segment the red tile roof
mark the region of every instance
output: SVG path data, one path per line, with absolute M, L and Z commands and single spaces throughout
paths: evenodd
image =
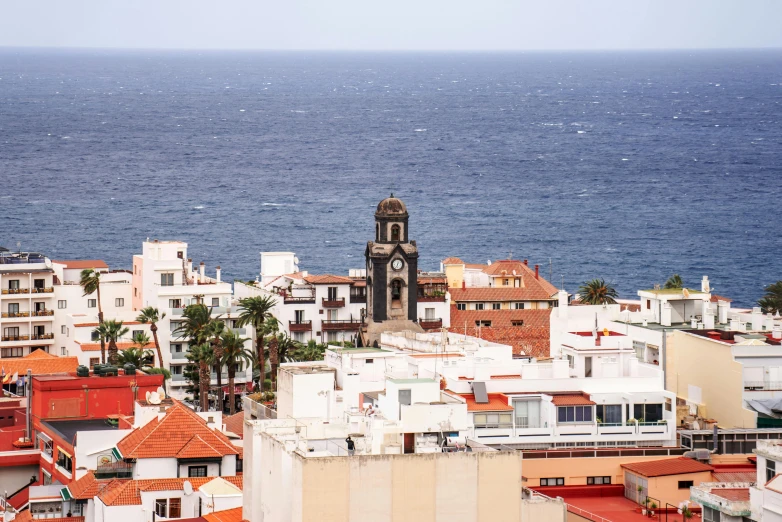
M 237 435 L 241 438 L 243 438 L 244 412 L 240 412 L 230 416 L 224 416 L 223 421 L 226 427 L 226 430 Z
M 100 351 L 100 343 L 81 343 L 77 341 L 76 344 L 79 344 L 82 352 Z M 116 343 L 118 350 L 126 350 L 130 348 L 134 348 L 138 346 L 136 343 L 130 342 L 120 342 Z M 148 349 L 156 348 L 154 342 L 150 342 L 143 348 Z M 108 343 L 106 343 L 106 349 L 108 349 Z
M 222 432 L 209 427 L 203 419 L 187 407 L 177 402 L 160 418 L 156 417 L 145 425 L 133 431 L 117 444 L 117 448 L 124 458 L 190 458 L 238 455 L 238 450 Z
M 61 357 L 47 353 L 43 350 L 37 350 L 26 356 L 19 358 L 6 358 L 0 359 L 0 374 L 4 369 L 5 375 L 17 373 L 20 375 L 25 375 L 28 369 L 32 370 L 33 375 L 40 375 L 58 373 L 66 373 L 75 372 L 79 363 L 77 357 L 73 356 L 65 356 Z
M 71 496 L 75 499 L 84 500 L 93 498 L 105 487 L 112 481 L 111 479 L 99 480 L 95 478 L 93 471 L 88 471 L 83 477 L 67 485 L 67 488 Z
M 90 322 L 86 323 L 80 323 L 74 324 L 74 327 L 95 327 L 99 326 L 100 323 L 96 322 Z M 140 325 L 143 323 L 136 321 L 123 321 L 123 325 L 125 326 L 134 325 Z
M 745 502 L 750 500 L 749 488 L 711 488 L 710 493 L 714 495 L 725 499 L 729 501 L 740 502 Z
M 212 513 L 203 516 L 203 519 L 209 522 L 241 522 L 244 520 L 242 514 L 243 508 L 241 507 L 231 509 Z
M 196 478 L 180 477 L 182 478 L 128 480 L 114 479 L 98 496 L 103 503 L 108 506 L 135 505 L 141 505 L 141 492 L 172 491 L 183 491 L 185 481 L 189 481 L 196 490 L 216 477 L 204 477 Z M 243 475 L 236 476 L 223 476 L 222 478 L 242 489 L 243 485 Z
M 721 301 L 732 302 L 733 300 L 729 298 L 715 294 L 711 294 L 710 301 L 711 302 L 716 302 Z
M 550 295 L 556 294 L 558 289 L 546 280 L 539 274 L 537 278 L 535 276 L 535 271 L 526 264 L 517 260 L 499 260 L 494 262 L 483 270 L 487 275 L 494 277 L 513 276 L 515 270 L 515 275 L 523 277 L 526 284 L 533 284 L 542 288 Z
M 423 276 L 423 277 L 419 276 L 417 279 L 418 284 L 446 284 L 447 282 L 446 278 L 444 277 Z
M 535 285 L 527 284 L 524 288 L 510 287 L 468 287 L 464 288 L 454 287 L 449 289 L 451 296 L 452 302 L 515 302 L 545 300 L 552 300 L 552 294 L 549 293 L 539 285 Z
M 443 265 L 453 265 L 464 264 L 464 263 L 460 258 L 456 257 L 448 257 L 442 261 Z
M 108 265 L 104 261 L 100 260 L 54 260 L 51 262 L 63 265 L 68 269 L 108 269 Z
M 661 476 L 685 474 L 713 471 L 713 467 L 695 460 L 684 457 L 677 458 L 621 464 L 622 467 L 636 474 L 648 477 L 657 477 Z
M 481 311 L 469 310 L 458 310 L 456 306 L 451 305 L 451 323 L 450 332 L 479 337 L 488 341 L 495 342 L 512 346 L 514 354 L 538 357 L 548 357 L 550 353 L 550 309 L 544 310 L 485 310 Z M 477 328 L 475 323 L 479 321 L 491 321 L 492 326 Z M 523 321 L 523 326 L 513 326 L 512 321 Z
M 308 284 L 352 284 L 354 280 L 348 277 L 335 275 L 327 274 L 325 275 L 309 275 L 303 278 Z
M 488 394 L 489 403 L 477 403 L 473 394 L 458 394 L 467 401 L 467 411 L 512 411 L 513 407 L 509 403 L 508 397 L 506 395 L 498 393 L 490 393 Z
M 590 400 L 588 395 L 583 393 L 571 394 L 552 395 L 552 403 L 557 406 L 566 406 L 589 405 L 593 405 L 596 403 Z

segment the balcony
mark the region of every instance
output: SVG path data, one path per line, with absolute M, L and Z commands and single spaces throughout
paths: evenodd
M 47 340 L 54 339 L 54 334 L 52 333 L 45 333 L 41 334 L 34 334 L 30 336 L 31 340 Z
M 773 391 L 782 390 L 782 381 L 744 381 L 744 391 Z
M 434 329 L 438 329 L 442 328 L 442 318 L 419 318 L 419 325 L 425 330 Z
M 357 304 L 365 304 L 367 301 L 366 294 L 356 295 L 351 294 L 350 297 L 350 303 Z
M 30 317 L 30 312 L 26 311 L 22 312 L 4 312 L 1 314 L 2 318 L 23 318 Z
M 360 319 L 350 319 L 346 320 L 321 320 L 321 327 L 323 331 L 358 331 L 363 324 Z
M 316 301 L 314 296 L 290 296 L 286 295 L 284 298 L 284 304 L 315 304 Z
M 16 289 L 10 288 L 12 289 L 2 289 L 2 295 L 6 295 L 27 294 L 31 291 L 27 288 L 14 288 Z
M 445 293 L 437 292 L 433 292 L 431 293 L 427 293 L 419 294 L 417 298 L 417 302 L 445 302 Z
M 132 478 L 132 472 L 133 468 L 132 464 L 121 461 L 117 461 L 106 464 L 98 464 L 97 468 L 95 472 L 95 477 L 98 479 L 109 479 L 116 478 L 120 479 L 125 478 Z
M 53 293 L 55 288 L 51 287 L 44 287 L 42 288 L 35 288 L 31 289 L 30 293 L 34 294 L 49 293 Z
M 345 298 L 336 298 L 332 299 L 324 298 L 322 300 L 322 308 L 341 308 L 345 306 Z
M 13 336 L 3 336 L 0 338 L 1 340 L 6 342 L 17 341 L 29 341 L 31 336 L 27 335 L 15 335 Z
M 299 321 L 289 321 L 289 332 L 312 332 L 312 320 L 301 320 Z
M 51 310 L 38 310 L 40 311 L 35 311 L 31 312 L 31 316 L 34 317 L 53 316 L 55 311 Z

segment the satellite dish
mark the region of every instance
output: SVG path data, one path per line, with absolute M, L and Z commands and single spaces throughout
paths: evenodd
M 690 294 L 688 290 L 688 289 L 685 288 L 681 291 L 683 291 L 683 295 L 685 298 L 689 298 Z
M 165 390 L 161 387 L 159 387 L 156 391 L 160 398 L 165 398 Z
M 157 392 L 148 392 L 148 395 L 147 402 L 154 405 L 160 404 L 162 400 L 160 396 Z
M 183 489 L 184 493 L 188 496 L 192 494 L 194 490 L 192 485 L 190 481 L 186 480 L 183 484 Z
M 148 403 L 150 399 L 150 397 L 151 392 L 147 391 L 146 394 L 146 399 Z
M 516 272 L 515 268 L 513 271 L 512 269 L 512 273 L 515 277 L 517 275 Z

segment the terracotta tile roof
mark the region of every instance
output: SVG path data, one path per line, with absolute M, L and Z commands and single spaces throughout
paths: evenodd
M 203 516 L 203 519 L 209 522 L 241 522 L 244 520 L 242 514 L 243 507 L 238 507 L 232 509 L 211 513 Z
M 418 284 L 446 284 L 447 282 L 446 278 L 444 277 L 423 276 L 422 278 L 420 275 L 417 279 Z
M 533 285 L 527 284 L 524 288 L 508 287 L 482 287 L 450 288 L 449 291 L 453 302 L 515 302 L 524 301 L 547 300 L 552 299 L 552 294 L 548 293 L 538 285 Z
M 99 326 L 100 323 L 96 322 L 90 322 L 86 323 L 80 323 L 74 324 L 74 327 L 95 327 Z M 136 321 L 123 321 L 123 326 L 136 325 L 140 325 L 143 323 Z
M 479 337 L 489 341 L 513 346 L 513 353 L 517 355 L 526 355 L 536 357 L 548 357 L 550 353 L 550 310 L 486 310 L 482 311 L 468 310 L 459 311 L 456 306 L 451 305 L 451 323 L 450 332 Z M 475 323 L 479 321 L 491 321 L 492 326 L 477 328 Z M 513 321 L 524 321 L 523 326 L 513 326 Z
M 729 298 L 715 294 L 711 294 L 710 301 L 711 302 L 716 302 L 721 301 L 732 302 L 733 300 Z
M 32 517 L 32 515 L 29 509 L 26 509 L 18 514 L 14 520 L 14 522 L 29 522 L 39 520 Z M 84 522 L 86 517 L 58 517 L 56 518 L 46 518 L 47 521 L 54 522 Z
M 129 480 L 114 479 L 98 496 L 106 506 L 141 505 L 141 492 L 170 491 L 181 491 L 185 481 L 189 481 L 195 490 L 216 477 L 208 477 L 192 478 L 183 477 L 179 478 L 159 479 Z M 243 475 L 220 477 L 242 489 L 243 485 Z
M 99 480 L 95 478 L 93 471 L 88 471 L 83 477 L 67 485 L 67 489 L 72 497 L 80 500 L 91 499 L 97 495 L 100 491 L 112 481 L 111 479 Z
M 52 260 L 53 263 L 64 265 L 68 269 L 109 269 L 108 265 L 102 260 Z
M 58 373 L 66 373 L 75 372 L 79 363 L 77 357 L 73 356 L 65 356 L 61 357 L 46 353 L 44 350 L 37 350 L 28 355 L 20 358 L 6 358 L 0 359 L 0 374 L 3 370 L 6 375 L 17 373 L 20 375 L 25 375 L 28 369 L 32 370 L 33 375 L 40 375 Z
M 453 265 L 464 264 L 464 263 L 460 258 L 456 257 L 449 257 L 445 259 L 442 262 L 443 265 Z
M 221 443 L 219 449 L 204 441 L 202 437 L 198 435 L 194 435 L 182 448 L 175 456 L 179 459 L 217 457 L 221 457 L 224 455 L 225 447 Z
M 648 477 L 657 477 L 661 476 L 685 474 L 712 471 L 713 467 L 685 457 L 621 464 L 622 467 L 636 474 Z
M 226 426 L 226 430 L 233 433 L 237 435 L 241 438 L 243 438 L 244 412 L 240 412 L 233 415 L 223 417 L 223 422 Z
M 710 493 L 714 495 L 725 499 L 729 501 L 740 502 L 745 502 L 750 500 L 749 488 L 711 488 Z
M 552 403 L 557 406 L 566 406 L 589 405 L 595 405 L 595 402 L 591 401 L 588 395 L 583 393 L 571 394 L 552 395 Z
M 77 341 L 76 344 L 79 344 L 82 352 L 87 352 L 100 351 L 100 343 L 81 343 Z M 131 348 L 137 347 L 136 343 L 130 342 L 119 342 L 116 343 L 118 350 L 125 350 Z M 143 348 L 147 349 L 151 349 L 155 348 L 154 342 L 150 342 Z M 108 343 L 106 343 L 106 349 L 108 349 Z
M 751 471 L 734 471 L 724 472 L 716 469 L 713 473 L 714 482 L 756 482 L 756 472 L 754 469 Z
M 160 418 L 156 417 L 151 421 L 127 435 L 116 446 L 124 458 L 173 458 L 179 456 L 184 450 L 189 458 L 220 455 L 239 455 L 238 450 L 222 432 L 209 427 L 203 419 L 187 407 L 177 402 Z M 192 442 L 195 449 L 186 448 Z M 200 437 L 201 441 L 193 440 L 195 436 Z
M 512 411 L 514 407 L 509 404 L 508 396 L 498 393 L 490 393 L 488 394 L 489 403 L 477 403 L 473 394 L 458 394 L 467 401 L 467 411 Z
M 325 275 L 309 275 L 303 278 L 308 284 L 352 284 L 354 280 L 348 277 L 335 275 L 327 274 Z
M 475 264 L 465 263 L 465 269 L 481 270 L 485 269 L 488 265 L 482 264 Z

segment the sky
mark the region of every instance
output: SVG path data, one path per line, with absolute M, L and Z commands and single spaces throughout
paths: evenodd
M 546 50 L 754 48 L 761 47 L 782 47 L 782 0 L 328 0 L 25 0 L 0 2 L 0 47 L 78 47 L 101 48 L 185 49 L 430 50 Z

